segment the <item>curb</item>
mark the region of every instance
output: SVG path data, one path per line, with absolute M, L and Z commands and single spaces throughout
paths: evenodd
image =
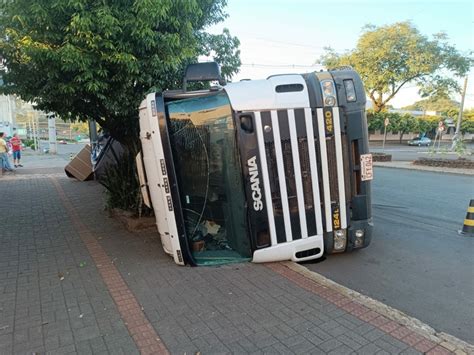
M 399 162 L 390 162 L 392 163 L 384 162 L 375 162 L 372 164 L 376 167 L 381 167 L 395 169 L 415 170 L 420 171 L 435 172 L 439 173 L 452 174 L 468 176 L 474 176 L 474 170 L 472 171 L 465 169 L 441 168 L 432 167 L 428 166 L 423 166 L 413 165 L 410 161 L 408 164 Z
M 377 313 L 382 315 L 391 320 L 399 323 L 414 332 L 436 343 L 446 349 L 456 354 L 474 354 L 474 346 L 462 340 L 443 332 L 438 332 L 433 328 L 425 323 L 385 304 L 339 284 L 294 262 L 280 262 L 280 264 L 308 279 L 320 285 L 336 292 L 364 306 Z

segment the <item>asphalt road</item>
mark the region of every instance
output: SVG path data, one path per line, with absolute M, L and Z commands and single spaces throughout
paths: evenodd
M 60 155 L 65 155 L 69 156 L 71 154 L 75 155 L 76 154 L 87 144 L 83 143 L 75 143 L 61 144 L 57 143 L 57 154 Z M 48 149 L 49 145 L 48 141 L 43 141 L 43 139 L 40 143 L 40 152 L 42 152 L 44 147 Z
M 378 143 L 371 142 L 370 151 L 373 152 L 384 152 L 392 155 L 392 161 L 412 161 L 422 157 L 428 158 L 433 157 L 447 159 L 457 159 L 457 154 L 455 153 L 447 152 L 450 148 L 451 144 L 443 143 L 437 154 L 433 155 L 430 152 L 431 147 L 424 147 L 412 146 L 396 144 L 386 144 L 385 149 L 382 149 L 382 145 Z M 474 152 L 474 145 L 468 144 L 466 148 L 471 152 Z M 465 158 L 470 159 L 474 159 L 474 155 L 466 155 Z
M 57 144 L 58 153 L 54 154 L 44 153 L 43 149 L 49 147 L 48 141 L 41 141 L 39 151 L 34 151 L 29 148 L 23 149 L 21 162 L 23 166 L 17 169 L 17 173 L 22 174 L 28 174 L 37 173 L 39 168 L 42 173 L 63 172 L 65 167 L 70 161 L 70 155 L 76 155 L 85 145 L 84 143 L 64 144 Z
M 474 199 L 474 178 L 470 176 L 381 168 L 376 168 L 373 186 L 373 214 L 375 223 L 373 241 L 368 248 L 351 253 L 327 256 L 326 260 L 305 266 L 339 283 L 385 303 L 423 321 L 439 331 L 446 332 L 474 344 L 474 237 L 466 237 L 458 235 L 457 231 L 461 228 L 470 199 Z

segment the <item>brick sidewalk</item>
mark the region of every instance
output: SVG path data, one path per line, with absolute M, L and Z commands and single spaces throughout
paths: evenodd
M 286 263 L 265 265 L 247 263 L 218 267 L 178 267 L 164 254 L 155 231 L 129 233 L 103 210 L 101 186 L 93 182 L 80 183 L 66 178 L 46 174 L 29 178 L 0 180 L 0 226 L 0 353 L 108 353 L 112 354 L 151 353 L 193 354 L 252 353 L 411 354 L 426 352 L 430 354 L 444 354 L 457 349 L 435 338 L 429 339 L 338 291 L 320 283 Z

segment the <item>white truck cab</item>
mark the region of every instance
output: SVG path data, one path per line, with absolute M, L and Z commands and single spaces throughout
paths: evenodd
M 365 93 L 359 76 L 352 70 L 271 76 L 267 79 L 232 83 L 207 90 L 189 91 L 185 88 L 190 81 L 222 80 L 216 63 L 201 63 L 188 66 L 183 89 L 149 94 L 140 106 L 140 136 L 142 151 L 137 160 L 144 201 L 153 207 L 163 248 L 180 265 L 211 265 L 243 261 L 268 262 L 287 260 L 304 261 L 319 258 L 324 253 L 342 252 L 367 246 L 371 241 L 372 225 L 370 198 L 370 181 L 372 177 L 371 156 L 368 152 L 368 139 L 365 112 Z

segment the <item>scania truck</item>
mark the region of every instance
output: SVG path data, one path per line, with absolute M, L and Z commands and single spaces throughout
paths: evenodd
M 246 260 L 259 263 L 291 260 L 299 262 L 320 258 L 325 253 L 339 253 L 367 247 L 372 238 L 371 182 L 373 178 L 372 157 L 369 151 L 365 109 L 366 97 L 360 77 L 350 68 L 301 74 L 275 75 L 263 80 L 249 80 L 224 84 L 216 63 L 201 63 L 188 66 L 182 89 L 150 93 L 139 107 L 141 154 L 136 158 L 144 201 L 154 209 L 158 231 L 164 250 L 180 265 L 213 265 Z M 211 86 L 205 90 L 187 90 L 198 81 L 219 81 L 221 85 Z

